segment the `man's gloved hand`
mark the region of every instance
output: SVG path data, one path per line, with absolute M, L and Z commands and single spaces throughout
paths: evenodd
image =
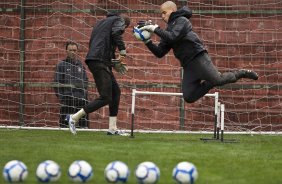
M 127 67 L 127 66 L 122 60 L 125 58 L 122 56 L 120 56 L 119 59 L 112 59 L 112 64 L 115 70 L 122 75 L 126 74 L 128 70 Z
M 152 25 L 146 25 L 140 28 L 140 30 L 146 30 L 150 32 L 154 32 L 157 27 L 160 27 L 156 24 Z
M 151 20 L 145 21 L 147 20 L 140 20 L 137 24 L 137 26 L 136 26 L 138 29 L 144 26 L 148 25 L 152 25 L 152 21 Z

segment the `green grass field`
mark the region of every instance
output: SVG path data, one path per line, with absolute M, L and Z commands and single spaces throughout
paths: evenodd
M 62 171 L 62 175 L 60 179 L 57 183 L 65 184 L 70 182 L 67 175 L 67 171 L 70 164 L 75 160 L 85 160 L 89 162 L 94 169 L 94 176 L 89 183 L 98 184 L 106 183 L 103 175 L 104 169 L 109 162 L 116 160 L 120 160 L 126 163 L 129 167 L 131 171 L 128 183 L 132 184 L 136 182 L 134 175 L 134 170 L 138 163 L 145 161 L 151 161 L 157 164 L 161 171 L 160 184 L 167 184 L 174 183 L 171 176 L 173 167 L 180 161 L 189 161 L 195 164 L 199 173 L 198 184 L 282 184 L 282 136 L 262 135 L 226 135 L 226 138 L 235 138 L 239 143 L 204 142 L 199 139 L 202 137 L 211 137 L 211 135 L 179 134 L 136 134 L 134 138 L 114 136 L 108 136 L 103 132 L 78 132 L 78 136 L 73 136 L 67 131 L 25 130 L 16 130 L 0 129 L 0 167 L 3 167 L 8 161 L 16 159 L 23 161 L 27 166 L 29 171 L 29 175 L 25 183 L 31 184 L 38 183 L 35 176 L 35 171 L 37 166 L 40 162 L 48 159 L 56 161 L 61 167 Z M 5 183 L 2 177 L 0 183 Z

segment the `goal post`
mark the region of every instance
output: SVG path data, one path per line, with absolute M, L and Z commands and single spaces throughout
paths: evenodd
M 143 91 L 139 91 L 135 89 L 132 89 L 132 94 L 131 113 L 131 137 L 134 137 L 134 129 L 135 113 L 136 99 L 137 95 L 152 95 L 169 96 L 181 96 L 184 94 L 182 93 L 165 92 L 161 92 Z M 214 138 L 216 138 L 217 134 L 217 129 L 219 117 L 219 111 L 218 107 L 220 103 L 219 100 L 219 93 L 217 92 L 213 92 L 215 93 L 210 93 L 205 95 L 205 96 L 214 98 Z

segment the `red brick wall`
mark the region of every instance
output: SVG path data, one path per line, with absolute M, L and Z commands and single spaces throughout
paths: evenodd
M 244 130 L 256 127 L 256 130 L 281 130 L 281 94 L 280 90 L 282 79 L 281 74 L 282 66 L 281 62 L 282 54 L 282 16 L 281 12 L 282 4 L 277 0 L 257 1 L 241 1 L 224 0 L 210 1 L 190 1 L 188 5 L 195 12 L 191 20 L 195 30 L 203 40 L 214 62 L 222 72 L 237 68 L 246 68 L 256 70 L 261 77 L 259 81 L 255 82 L 245 80 L 212 91 L 220 91 L 220 99 L 226 106 L 226 122 L 232 130 Z M 115 9 L 122 10 L 135 9 L 140 13 L 130 11 L 133 25 L 141 19 L 151 19 L 162 27 L 166 26 L 157 13 L 152 13 L 153 10 L 157 11 L 159 6 L 163 1 L 157 0 L 146 3 L 134 0 L 117 0 L 116 3 L 96 0 L 88 1 L 82 1 L 71 4 L 67 1 L 56 1 L 51 3 L 41 0 L 26 3 L 25 38 L 25 71 L 24 75 L 26 84 L 25 93 L 26 110 L 24 118 L 27 125 L 39 126 L 46 125 L 57 125 L 59 103 L 50 86 L 52 82 L 56 63 L 65 57 L 65 42 L 70 39 L 79 42 L 79 55 L 82 61 L 86 55 L 92 25 L 106 14 L 101 10 Z M 3 9 L 12 11 L 0 11 L 0 60 L 1 64 L 0 75 L 0 83 L 4 84 L 8 83 L 13 86 L 0 86 L 0 124 L 18 124 L 19 114 L 19 73 L 20 69 L 19 42 L 20 25 L 19 2 L 10 0 L 0 4 Z M 129 29 L 124 36 L 128 48 L 129 58 L 127 62 L 129 66 L 128 75 L 123 77 L 117 76 L 122 85 L 122 97 L 119 118 L 124 128 L 130 128 L 131 88 L 126 84 L 139 85 L 150 85 L 162 83 L 179 85 L 181 73 L 178 62 L 171 53 L 161 59 L 157 59 L 148 51 L 144 45 L 133 38 Z M 176 107 L 160 107 L 153 113 L 148 109 L 140 109 L 136 121 L 139 128 L 149 125 L 154 128 L 179 129 L 179 104 L 175 104 Z M 188 124 L 187 129 L 209 129 L 213 122 L 212 108 L 206 108 L 204 104 L 212 107 L 212 101 L 202 99 L 194 104 L 186 104 L 186 120 Z M 91 115 L 91 128 L 107 128 L 107 108 L 103 108 Z M 145 88 L 151 91 L 167 91 L 180 92 L 179 88 Z M 98 96 L 95 88 L 90 88 L 90 100 Z M 169 97 L 165 99 L 156 99 L 172 104 L 176 97 Z M 172 115 L 164 119 L 163 111 Z M 144 116 L 151 116 L 154 120 L 147 120 Z M 91 83 L 94 84 L 91 74 L 88 72 Z M 146 107 L 146 103 L 138 102 Z M 159 40 L 156 36 L 152 40 Z M 178 2 L 178 6 L 184 5 Z M 226 9 L 226 13 L 221 12 Z M 162 123 L 158 123 L 161 118 Z

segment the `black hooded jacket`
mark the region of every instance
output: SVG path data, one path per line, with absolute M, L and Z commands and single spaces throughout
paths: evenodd
M 98 21 L 96 25 L 93 28 L 89 44 L 89 50 L 86 57 L 86 62 L 91 61 L 97 62 L 101 62 L 107 65 L 107 66 L 111 66 L 111 59 L 115 58 L 115 52 L 116 48 L 118 48 L 120 52 L 121 50 L 125 50 L 125 45 L 122 36 L 126 28 L 124 19 L 119 16 L 118 15 L 113 13 L 109 13 L 105 19 Z
M 182 67 L 186 65 L 193 60 L 194 57 L 200 53 L 206 50 L 203 44 L 200 40 L 198 36 L 192 29 L 192 25 L 189 19 L 192 15 L 192 11 L 188 7 L 184 6 L 184 7 L 180 9 L 175 12 L 172 12 L 169 18 L 168 23 L 166 30 L 160 28 L 156 28 L 154 32 L 161 38 L 160 42 L 157 46 L 150 41 L 146 45 L 155 56 L 160 58 L 169 52 L 172 47 L 175 56 L 180 62 Z

